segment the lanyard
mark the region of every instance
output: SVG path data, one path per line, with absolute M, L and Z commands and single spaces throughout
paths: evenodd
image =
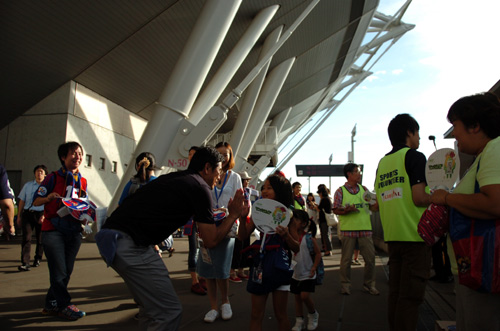
M 216 208 L 219 208 L 218 202 L 223 192 L 226 182 L 226 181 L 228 174 L 229 171 L 227 171 L 225 175 L 223 183 L 221 188 L 219 196 L 217 193 L 217 188 L 215 185 L 214 189 L 216 200 Z

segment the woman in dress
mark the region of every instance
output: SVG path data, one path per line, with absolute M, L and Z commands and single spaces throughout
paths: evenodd
M 229 320 L 232 316 L 232 312 L 228 295 L 230 271 L 237 226 L 235 222 L 234 231 L 231 231 L 233 235 L 224 239 L 214 248 L 208 249 L 200 247 L 201 252 L 198 256 L 198 260 L 197 267 L 198 275 L 206 279 L 207 288 L 207 292 L 210 304 L 210 311 L 204 316 L 204 321 L 211 324 L 219 316 L 217 294 L 217 290 L 219 290 L 221 299 L 220 314 L 223 320 Z M 237 190 L 242 188 L 242 184 L 240 176 L 231 170 L 235 164 L 233 152 L 229 143 L 225 142 L 221 142 L 216 145 L 217 151 L 223 155 L 224 159 L 222 166 L 223 171 L 217 184 L 212 191 L 213 209 L 216 210 L 227 207 L 229 202 L 233 197 Z M 203 233 L 200 231 L 200 237 L 203 238 Z

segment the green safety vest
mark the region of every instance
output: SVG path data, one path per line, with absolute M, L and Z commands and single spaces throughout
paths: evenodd
M 343 186 L 341 187 L 343 196 L 342 203 L 344 206 L 348 204 L 355 205 L 359 212 L 351 213 L 344 215 L 338 215 L 340 220 L 340 231 L 365 231 L 372 230 L 370 215 L 367 211 L 367 202 L 363 200 L 363 195 L 365 191 L 363 187 L 358 183 L 359 191 L 356 195 L 352 194 Z
M 305 204 L 304 206 L 300 205 L 297 201 L 294 200 L 294 208 L 300 210 L 305 210 Z
M 375 189 L 379 206 L 381 220 L 384 232 L 384 241 L 424 242 L 417 232 L 417 227 L 421 216 L 426 208 L 415 206 L 412 197 L 412 192 L 408 175 L 405 166 L 405 157 L 409 148 L 402 148 L 396 152 L 382 158 L 379 163 L 375 183 Z

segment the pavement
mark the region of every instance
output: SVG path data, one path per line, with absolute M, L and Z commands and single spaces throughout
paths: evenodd
M 94 242 L 83 241 L 69 285 L 69 290 L 75 304 L 88 315 L 76 321 L 69 321 L 54 317 L 41 315 L 45 296 L 49 283 L 48 269 L 44 260 L 38 268 L 33 268 L 27 272 L 18 272 L 21 238 L 18 236 L 10 241 L 0 238 L 0 330 L 138 330 L 138 325 L 134 317 L 138 310 L 124 282 L 111 268 L 107 268 L 100 256 Z M 323 258 L 325 265 L 325 280 L 323 285 L 317 286 L 313 298 L 320 316 L 318 330 L 356 331 L 360 330 L 388 330 L 387 315 L 388 274 L 387 257 L 384 252 L 378 250 L 376 261 L 376 286 L 381 293 L 378 297 L 362 291 L 363 266 L 352 266 L 352 284 L 351 295 L 340 295 L 339 275 L 340 245 L 338 241 L 335 237 L 333 255 Z M 234 317 L 229 321 L 217 320 L 210 325 L 202 321 L 209 308 L 208 297 L 190 293 L 191 282 L 187 268 L 188 242 L 186 237 L 175 239 L 173 256 L 164 255 L 163 260 L 169 271 L 171 279 L 183 306 L 183 316 L 180 329 L 184 331 L 199 330 L 247 330 L 249 325 L 251 304 L 250 295 L 246 290 L 246 280 L 241 283 L 230 283 L 229 294 Z M 418 330 L 434 330 L 436 320 L 455 320 L 453 284 L 444 284 L 429 282 L 426 295 L 426 302 L 421 306 Z M 277 330 L 277 325 L 273 312 L 271 296 L 267 301 L 263 330 Z M 288 300 L 288 315 L 292 327 L 295 322 L 294 297 L 290 294 Z

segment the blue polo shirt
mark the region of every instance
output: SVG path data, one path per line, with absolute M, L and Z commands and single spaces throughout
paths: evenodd
M 24 210 L 36 211 L 40 212 L 44 210 L 44 206 L 43 205 L 39 206 L 33 206 L 33 202 L 34 196 L 38 189 L 40 185 L 34 180 L 26 183 L 23 187 L 18 197 L 19 199 L 24 201 Z

